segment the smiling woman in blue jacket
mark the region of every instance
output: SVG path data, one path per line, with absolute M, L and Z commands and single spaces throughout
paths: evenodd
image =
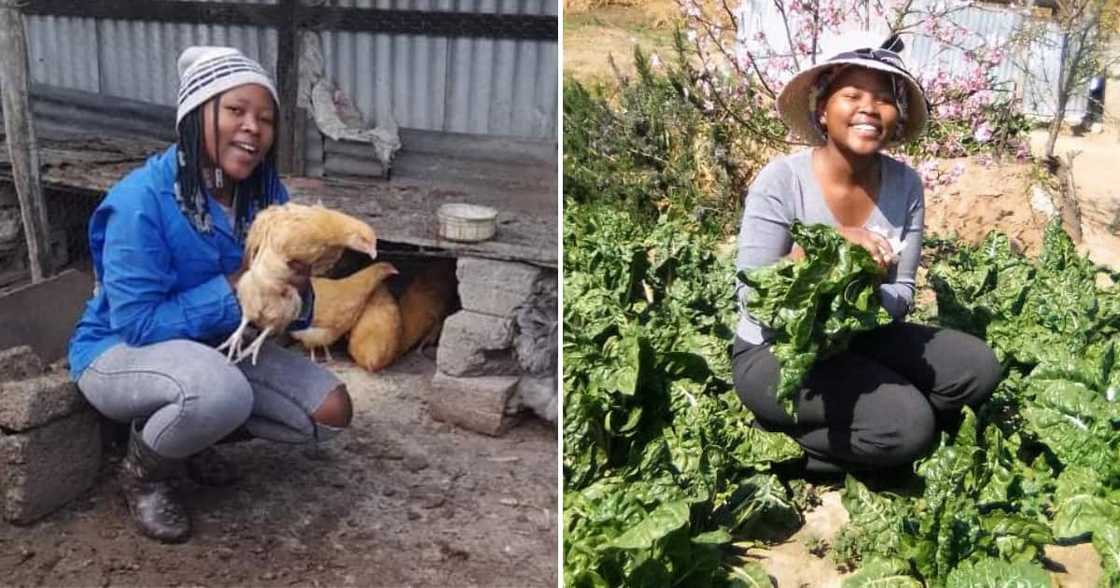
M 295 443 L 328 439 L 351 423 L 351 402 L 344 385 L 333 374 L 303 357 L 271 343 L 263 347 L 257 364 L 232 364 L 213 347 L 235 331 L 242 316 L 234 290 L 242 270 L 243 240 L 257 210 L 289 200 L 275 168 L 274 141 L 278 111 L 275 87 L 260 65 L 232 47 L 191 47 L 178 60 L 180 79 L 177 116 L 178 142 L 117 183 L 90 219 L 89 239 L 96 281 L 94 294 L 76 328 L 69 349 L 70 372 L 82 393 L 97 410 L 111 419 L 132 425 L 128 450 L 121 469 L 121 486 L 133 518 L 143 533 L 163 542 L 184 542 L 190 535 L 190 517 L 169 483 L 184 465 L 195 482 L 212 486 L 234 481 L 235 471 L 211 446 L 229 436 L 250 436 Z M 304 295 L 304 311 L 291 329 L 307 327 L 314 302 L 306 267 L 297 269 L 293 283 Z

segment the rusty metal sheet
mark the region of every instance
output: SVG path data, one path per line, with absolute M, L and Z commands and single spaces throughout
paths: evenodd
M 0 294 L 0 349 L 21 345 L 29 345 L 38 354 L 45 364 L 52 363 L 67 356 L 68 343 L 76 323 L 92 291 L 93 280 L 90 274 L 74 270 L 68 270 L 37 284 L 31 284 Z

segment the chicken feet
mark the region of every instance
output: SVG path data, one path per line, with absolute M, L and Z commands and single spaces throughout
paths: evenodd
M 221 351 L 228 348 L 227 359 L 234 364 L 238 363 L 251 356 L 252 361 L 252 365 L 256 365 L 259 352 L 266 338 L 271 332 L 271 327 L 265 328 L 248 347 L 243 348 L 243 338 L 249 323 L 248 319 L 243 318 L 239 327 L 226 341 L 215 349 Z

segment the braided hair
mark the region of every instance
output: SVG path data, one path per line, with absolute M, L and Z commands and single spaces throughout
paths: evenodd
M 174 191 L 176 200 L 182 213 L 199 233 L 208 234 L 212 232 L 213 224 L 207 203 L 207 192 L 204 187 L 205 162 L 209 159 L 204 150 L 203 104 L 183 116 L 178 126 L 178 150 L 176 179 Z M 275 188 L 278 184 L 276 160 L 276 146 L 274 142 L 267 152 L 264 159 L 246 180 L 234 183 L 234 211 L 233 228 L 235 237 L 242 241 L 246 238 L 249 226 L 256 212 L 266 207 L 275 200 Z M 214 136 L 217 141 L 221 93 L 210 99 L 214 123 Z

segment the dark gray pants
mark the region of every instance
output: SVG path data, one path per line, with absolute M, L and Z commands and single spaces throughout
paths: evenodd
M 936 440 L 938 422 L 954 417 L 964 405 L 976 407 L 988 398 L 1001 378 L 1002 370 L 991 349 L 980 339 L 957 331 L 906 323 L 894 323 L 855 337 L 848 350 L 817 363 L 807 375 L 795 400 L 798 419 L 796 423 L 774 399 L 780 369 L 769 344 L 754 345 L 737 338 L 733 350 L 734 381 L 737 393 L 765 429 L 790 434 L 810 456 L 809 471 L 864 470 L 908 464 L 928 450 Z

